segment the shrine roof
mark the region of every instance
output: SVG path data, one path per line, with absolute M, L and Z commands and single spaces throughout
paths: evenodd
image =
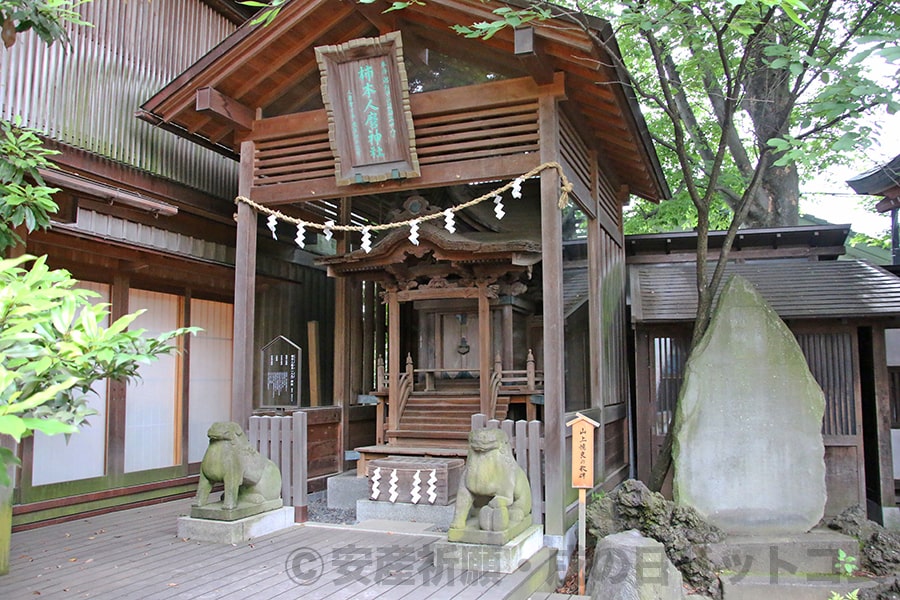
M 669 193 L 653 144 L 622 65 L 622 58 L 609 23 L 599 19 L 588 19 L 589 33 L 580 24 L 562 15 L 544 22 L 534 22 L 534 53 L 515 55 L 515 31 L 506 28 L 487 40 L 470 40 L 451 32 L 450 25 L 494 20 L 491 7 L 478 0 L 433 0 L 384 14 L 380 6 L 340 0 L 294 0 L 285 4 L 277 18 L 266 27 L 246 24 L 143 104 L 137 116 L 235 159 L 241 142 L 248 134 L 255 118 L 292 114 L 313 107 L 320 93 L 320 77 L 314 49 L 318 46 L 339 44 L 357 38 L 376 37 L 388 31 L 400 31 L 404 38 L 421 47 L 493 67 L 506 73 L 530 75 L 539 81 L 564 72 L 566 98 L 562 108 L 574 116 L 588 139 L 594 141 L 612 175 L 637 195 L 653 200 L 665 199 Z M 197 108 L 197 91 L 205 88 L 213 90 L 224 104 L 217 115 Z M 591 34 L 605 41 L 606 51 L 598 51 L 591 41 Z

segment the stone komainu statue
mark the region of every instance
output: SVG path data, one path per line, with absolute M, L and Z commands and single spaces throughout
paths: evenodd
M 233 422 L 217 422 L 212 425 L 207 433 L 210 443 L 202 460 L 198 491 L 193 505 L 200 507 L 207 504 L 213 484 L 219 482 L 224 483 L 223 509 L 232 510 L 240 503 L 251 504 L 261 504 L 267 501 L 280 499 L 282 483 L 280 471 L 275 463 L 259 454 L 251 445 L 240 426 Z
M 508 436 L 501 429 L 483 429 L 470 432 L 469 437 L 469 451 L 457 494 L 454 518 L 450 528 L 457 531 L 466 529 L 470 513 L 477 512 L 478 529 L 485 531 L 504 531 L 514 528 L 524 520 L 531 523 L 532 501 L 530 486 L 526 474 L 513 457 Z

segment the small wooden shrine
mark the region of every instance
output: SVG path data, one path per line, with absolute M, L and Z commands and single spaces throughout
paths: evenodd
M 324 0 L 292 0 L 268 27 L 245 26 L 142 106 L 142 118 L 240 160 L 232 417 L 243 423 L 253 410 L 254 326 L 261 319 L 290 319 L 290 314 L 254 315 L 256 235 L 274 236 L 303 250 L 334 245 L 333 255 L 317 260 L 337 279 L 333 401 L 343 412 L 342 445 L 350 451 L 350 415 L 361 402 L 378 401 L 374 438 L 384 454 L 405 447 L 428 455 L 459 454 L 472 414 L 541 416 L 544 426 L 546 534 L 559 540 L 575 517 L 568 478 L 567 414 L 578 410 L 603 425 L 598 432 L 596 485 L 613 485 L 628 474 L 628 377 L 622 206 L 632 194 L 658 201 L 668 195 L 658 160 L 634 98 L 609 24 L 596 18 L 583 23 L 558 16 L 517 29 L 503 29 L 487 40 L 464 39 L 450 26 L 496 19 L 492 6 L 476 0 L 435 0 L 384 13 L 388 5 Z

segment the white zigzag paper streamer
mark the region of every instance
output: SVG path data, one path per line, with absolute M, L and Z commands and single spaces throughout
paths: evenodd
M 380 494 L 379 484 L 381 477 L 381 467 L 377 467 L 373 470 L 373 474 L 371 479 L 372 485 L 372 490 L 371 499 L 376 501 Z
M 327 241 L 331 241 L 333 234 L 332 229 L 336 223 L 332 220 L 328 220 L 325 222 L 324 237 Z
M 513 198 L 518 199 L 522 199 L 522 193 L 521 188 L 524 181 L 521 177 L 514 180 L 513 185 L 511 192 Z
M 437 498 L 436 487 L 437 478 L 436 475 L 436 470 L 432 468 L 428 481 L 427 480 L 428 486 L 427 492 L 428 498 L 430 504 L 434 504 Z
M 371 252 L 372 247 L 371 240 L 371 232 L 369 227 L 365 227 L 362 232 L 361 244 L 361 248 L 367 253 Z
M 397 489 L 398 476 L 396 469 L 392 469 L 390 478 L 389 497 L 390 502 L 395 503 L 399 495 Z
M 455 233 L 456 229 L 454 218 L 454 214 L 451 209 L 447 209 L 443 212 L 445 220 L 445 229 L 450 233 Z
M 418 246 L 419 244 L 419 220 L 415 220 L 410 223 L 410 227 L 409 240 L 411 244 Z
M 504 207 L 501 195 L 494 196 L 495 211 L 495 215 L 498 220 L 502 220 L 505 215 Z
M 300 249 L 305 248 L 305 223 L 301 222 L 297 224 L 297 230 L 295 238 L 295 242 Z
M 272 234 L 273 238 L 277 240 L 276 230 L 277 222 L 277 218 L 275 214 L 270 214 L 267 220 L 267 225 Z
M 420 475 L 421 471 L 417 470 L 413 477 L 413 483 L 411 491 L 411 498 L 413 504 L 417 504 L 421 498 L 420 490 L 421 488 L 421 480 Z

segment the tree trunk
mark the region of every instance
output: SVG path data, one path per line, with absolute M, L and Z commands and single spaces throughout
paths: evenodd
M 796 100 L 790 86 L 793 76 L 787 68 L 772 69 L 768 58 L 763 54 L 764 44 L 758 43 L 751 55 L 752 69 L 744 84 L 744 96 L 742 107 L 750 117 L 755 134 L 758 151 L 762 155 L 770 139 L 783 137 L 789 130 L 791 112 L 795 106 Z M 751 227 L 776 227 L 797 226 L 799 217 L 799 178 L 796 164 L 792 162 L 785 166 L 774 166 L 784 153 L 772 153 L 763 159 L 768 162 L 763 169 L 763 178 L 744 225 Z M 766 31 L 763 35 L 772 43 L 778 42 L 777 26 Z M 781 16 L 781 25 L 785 25 L 787 17 Z M 787 22 L 787 31 L 792 26 Z

